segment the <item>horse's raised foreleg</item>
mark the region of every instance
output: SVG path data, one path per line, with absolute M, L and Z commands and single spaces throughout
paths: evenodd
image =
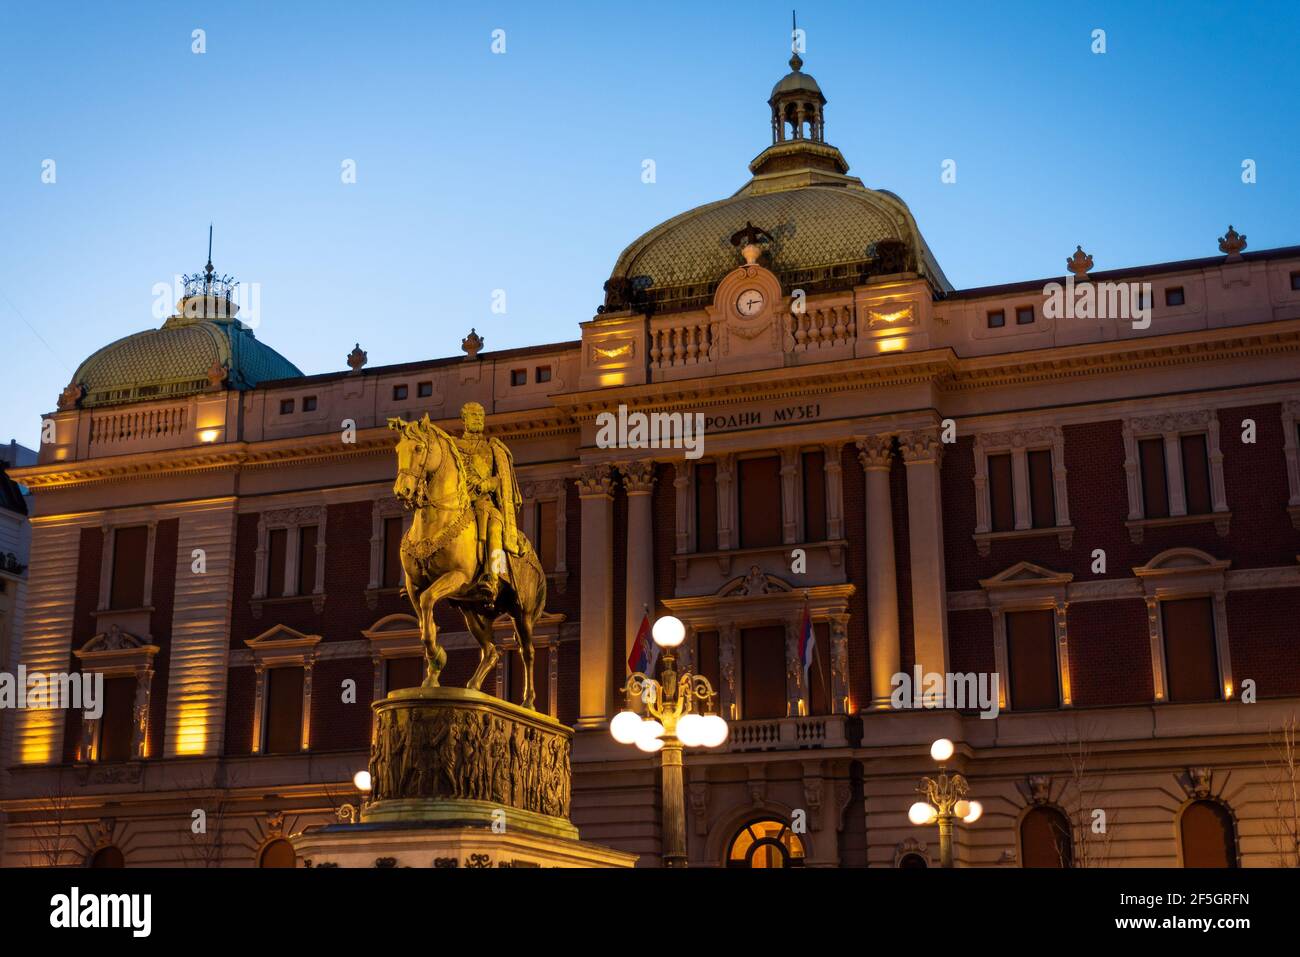
M 439 687 L 439 675 L 447 660 L 447 652 L 437 644 L 434 611 L 437 602 L 442 598 L 459 590 L 466 583 L 466 576 L 458 571 L 452 571 L 441 576 L 419 594 L 418 605 L 421 640 L 425 656 L 425 675 L 422 687 Z
M 466 686 L 474 690 L 481 690 L 481 685 L 498 661 L 499 655 L 493 640 L 492 619 L 462 606 L 462 613 L 468 629 L 478 642 L 481 650 L 480 661 L 473 675 Z M 498 689 L 499 693 L 505 689 Z
M 512 615 L 518 640 L 523 679 L 522 686 L 522 699 L 521 703 L 523 707 L 535 710 L 534 674 L 533 672 L 534 658 L 533 630 L 536 614 L 531 615 L 525 610 L 519 610 Z

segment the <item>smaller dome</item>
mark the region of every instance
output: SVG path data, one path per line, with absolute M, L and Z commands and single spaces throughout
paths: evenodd
M 775 99 L 783 94 L 796 93 L 811 93 L 825 100 L 817 81 L 811 75 L 800 72 L 804 61 L 796 54 L 789 60 L 793 71 L 784 77 L 773 87 L 770 99 Z

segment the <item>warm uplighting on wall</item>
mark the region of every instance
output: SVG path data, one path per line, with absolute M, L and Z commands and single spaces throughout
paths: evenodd
M 1224 694 L 1225 700 L 1231 700 L 1233 696 L 1233 686 L 1231 681 L 1226 681 L 1224 688 Z
M 207 429 L 200 432 L 199 435 L 200 440 L 204 443 L 210 443 L 215 442 L 219 435 L 219 430 L 215 429 Z
M 905 347 L 905 338 L 896 336 L 882 339 L 878 341 L 877 345 L 878 351 L 883 353 L 887 352 L 900 351 Z
M 600 387 L 615 386 L 624 384 L 626 380 L 626 374 L 623 372 L 609 372 L 601 374 L 599 381 Z
M 176 752 L 179 756 L 204 754 L 206 749 L 208 733 L 208 702 L 188 701 L 181 701 L 177 723 L 177 732 L 175 742 Z

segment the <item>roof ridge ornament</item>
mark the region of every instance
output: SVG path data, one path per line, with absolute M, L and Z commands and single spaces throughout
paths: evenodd
M 754 226 L 751 221 L 747 221 L 745 227 L 733 234 L 730 238 L 731 244 L 740 248 L 741 253 L 747 265 L 754 265 L 761 256 L 764 250 L 760 243 L 771 243 L 774 239 L 767 231 Z
M 1093 257 L 1082 250 L 1081 245 L 1076 245 L 1076 252 L 1066 260 L 1067 267 L 1074 276 L 1076 281 L 1083 282 L 1091 280 L 1088 274 L 1094 263 Z
M 466 360 L 472 360 L 477 359 L 478 352 L 481 351 L 485 343 L 484 339 L 476 333 L 475 327 L 472 327 L 468 335 L 462 339 L 461 346 L 462 350 L 466 353 Z
M 352 373 L 359 372 L 368 360 L 367 354 L 364 350 L 360 350 L 359 342 L 354 345 L 354 349 L 348 355 L 346 361 Z
M 1238 234 L 1230 223 L 1225 235 L 1219 238 L 1218 243 L 1219 250 L 1226 254 L 1226 262 L 1239 261 L 1243 258 L 1241 253 L 1247 246 L 1247 237 L 1243 234 Z

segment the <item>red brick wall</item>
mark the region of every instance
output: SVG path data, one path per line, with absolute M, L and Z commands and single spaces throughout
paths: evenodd
M 179 519 L 159 521 L 155 534 L 154 561 L 151 600 L 154 609 L 150 624 L 152 643 L 160 647 L 154 659 L 154 671 L 149 712 L 148 754 L 155 757 L 163 755 L 167 699 L 167 694 L 178 555 Z
M 1076 707 L 1147 703 L 1154 700 L 1150 645 L 1145 602 L 1137 598 L 1114 601 L 1075 602 L 1068 609 L 1068 635 L 1072 700 Z
M 850 621 L 848 631 L 848 677 L 851 702 L 854 710 L 868 706 L 871 699 L 869 643 L 867 624 L 865 527 L 867 519 L 865 512 L 865 476 L 854 444 L 842 446 L 840 453 L 843 499 L 844 536 L 848 542 L 845 559 L 847 580 L 856 587 L 848 606 Z
M 81 528 L 76 573 L 77 577 L 76 594 L 74 602 L 71 646 L 66 667 L 69 673 L 80 671 L 80 662 L 71 651 L 80 648 L 96 633 L 94 612 L 98 604 L 100 574 L 103 558 L 103 534 L 100 528 Z M 81 712 L 68 708 L 64 717 L 63 762 L 70 762 L 74 760 L 81 733 Z
M 1229 592 L 1227 598 L 1228 631 L 1234 681 L 1238 690 L 1245 679 L 1254 679 L 1257 697 L 1300 695 L 1300 657 L 1297 653 L 1297 624 L 1300 620 L 1300 588 Z
M 252 735 L 255 699 L 255 670 L 250 666 L 230 668 L 227 684 L 225 751 L 226 755 L 246 755 L 252 753 Z
M 912 608 L 910 542 L 908 531 L 908 505 L 906 468 L 899 455 L 895 454 L 890 472 L 891 502 L 895 543 L 895 554 L 900 636 L 900 655 L 901 669 L 909 674 L 915 662 L 914 635 Z
M 992 616 L 987 609 L 952 610 L 948 613 L 950 668 L 954 673 L 991 673 L 996 670 L 993 643 Z

